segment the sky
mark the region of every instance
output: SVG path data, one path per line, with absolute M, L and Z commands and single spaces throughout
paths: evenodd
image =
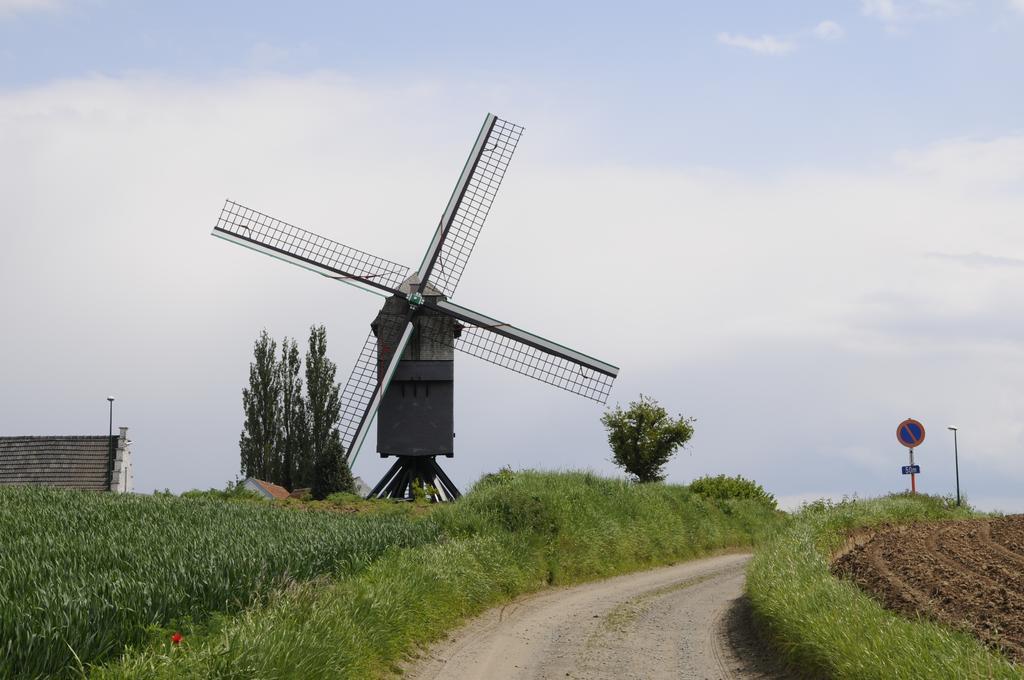
M 958 426 L 960 489 L 980 509 L 1024 513 L 1024 70 L 1024 1 L 1015 0 L 853 0 L 830 2 L 407 4 L 0 0 L 0 435 L 100 434 L 107 428 L 107 395 L 115 395 L 114 424 L 130 427 L 138 492 L 219 487 L 238 476 L 241 393 L 259 330 L 304 341 L 312 324 L 327 325 L 329 353 L 345 381 L 381 299 L 209 236 L 227 197 L 361 250 L 413 266 L 420 260 L 487 111 L 526 128 L 454 301 L 621 367 L 608 407 L 651 395 L 673 413 L 696 418 L 694 438 L 665 468 L 672 483 L 719 472 L 756 479 L 790 508 L 816 498 L 867 497 L 904 489 L 907 453 L 895 439 L 896 424 L 910 416 L 926 425 L 927 440 L 915 451 L 921 491 L 955 493 L 952 425 Z M 442 464 L 460 488 L 499 468 L 586 469 L 614 476 L 599 405 L 466 356 L 456 358 L 456 457 Z M 373 484 L 389 465 L 364 446 L 353 472 Z

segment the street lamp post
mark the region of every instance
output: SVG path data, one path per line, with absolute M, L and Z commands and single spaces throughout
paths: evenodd
M 948 429 L 953 431 L 954 437 L 955 474 L 956 478 L 956 484 L 957 506 L 961 506 L 961 502 L 958 467 L 958 456 L 957 437 L 958 427 L 953 426 L 949 426 Z
M 114 454 L 114 449 L 112 437 L 112 409 L 114 400 L 114 396 L 108 396 L 107 399 L 109 403 L 109 414 L 108 437 L 108 465 L 107 482 L 108 490 L 110 489 L 112 481 Z

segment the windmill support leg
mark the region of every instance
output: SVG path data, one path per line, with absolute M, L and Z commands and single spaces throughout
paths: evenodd
M 384 476 L 370 492 L 367 496 L 367 498 L 376 498 L 399 469 L 401 465 L 401 459 L 395 462 Z
M 461 496 L 458 489 L 437 463 L 434 456 L 398 456 L 396 461 L 368 495 L 367 498 L 387 498 L 401 500 L 413 499 L 412 487 L 418 482 L 437 489 L 437 493 L 431 495 L 431 500 L 437 501 L 454 500 Z
M 439 465 L 432 458 L 431 464 L 435 469 L 437 482 L 435 486 L 446 494 L 451 501 L 458 498 L 462 495 L 454 484 Z

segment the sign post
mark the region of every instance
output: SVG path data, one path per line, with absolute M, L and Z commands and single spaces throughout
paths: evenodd
M 916 474 L 920 474 L 920 466 L 914 464 L 914 448 L 920 445 L 925 440 L 925 428 L 919 421 L 908 418 L 899 424 L 897 431 L 897 439 L 900 444 L 908 448 L 909 458 L 909 465 L 902 468 L 903 474 L 910 474 L 911 478 L 911 489 L 912 493 L 916 494 Z
M 916 475 L 913 471 L 915 466 L 914 461 L 914 452 L 913 448 L 908 449 L 909 457 L 909 466 L 912 471 L 910 476 L 911 478 L 911 488 L 912 494 L 916 494 Z

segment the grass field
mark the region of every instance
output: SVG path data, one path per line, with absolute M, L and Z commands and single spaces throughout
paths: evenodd
M 719 549 L 752 545 L 780 521 L 778 514 L 760 501 L 709 500 L 680 486 L 631 484 L 582 473 L 549 474 L 504 472 L 488 477 L 457 503 L 438 508 L 430 516 L 444 536 L 437 544 L 390 552 L 363 572 L 348 578 L 309 583 L 284 591 L 267 606 L 251 609 L 210 634 L 191 640 L 189 646 L 175 649 L 168 645 L 129 653 L 122 663 L 96 671 L 97 678 L 255 677 L 342 678 L 380 677 L 414 647 L 438 638 L 464 618 L 520 594 L 551 584 L 571 583 L 695 557 Z
M 915 497 L 903 494 L 876 499 L 848 501 L 837 504 L 818 502 L 804 507 L 792 522 L 760 547 L 749 569 L 747 587 L 756 617 L 770 640 L 787 661 L 809 677 L 889 680 L 899 678 L 1022 678 L 1024 670 L 985 648 L 973 637 L 924 620 L 909 620 L 887 610 L 849 581 L 837 579 L 828 571 L 831 556 L 852 530 L 863 527 L 975 516 L 970 510 L 952 507 L 948 499 L 919 495 Z
M 460 501 L 421 516 L 381 514 L 357 517 L 196 498 L 120 497 L 35 490 L 3 490 L 0 545 L 0 630 L 15 639 L 0 676 L 81 675 L 100 678 L 181 677 L 208 678 L 245 677 L 346 678 L 380 676 L 418 645 L 437 638 L 462 619 L 495 604 L 551 583 L 570 583 L 694 557 L 718 549 L 752 545 L 780 521 L 778 513 L 756 500 L 706 499 L 680 486 L 630 484 L 582 473 L 549 474 L 504 472 L 488 477 Z M 174 623 L 185 636 L 181 645 L 171 645 L 168 626 Z M 29 601 L 45 604 L 41 610 L 7 605 Z M 261 559 L 268 548 L 274 559 Z
M 433 543 L 439 535 L 438 525 L 395 516 L 369 517 L 278 510 L 257 502 L 240 503 L 197 498 L 101 494 L 32 487 L 0 487 L 0 649 L 0 677 L 31 677 L 53 673 L 81 663 L 98 663 L 120 654 L 126 645 L 140 644 L 147 639 L 151 628 L 204 620 L 213 612 L 235 612 L 259 602 L 285 584 L 322 575 L 340 576 L 360 571 L 388 549 Z

